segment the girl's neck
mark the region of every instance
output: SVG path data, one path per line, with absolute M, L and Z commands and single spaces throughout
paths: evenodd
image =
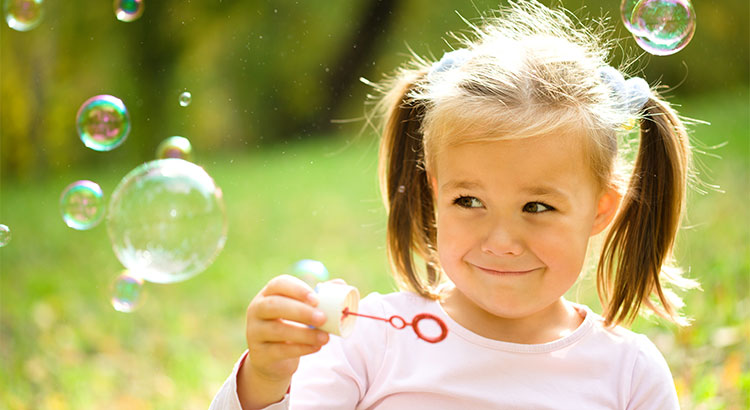
M 457 289 L 453 288 L 447 291 L 441 303 L 444 310 L 455 321 L 467 329 L 483 337 L 500 341 L 523 344 L 538 344 L 551 342 L 567 336 L 580 326 L 584 319 L 572 305 L 572 304 L 561 298 L 545 308 L 531 315 L 519 318 L 508 318 L 496 316 L 476 305 Z

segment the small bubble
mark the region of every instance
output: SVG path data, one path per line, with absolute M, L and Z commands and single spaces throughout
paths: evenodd
M 63 219 L 68 227 L 78 230 L 85 230 L 93 228 L 100 223 L 104 214 L 104 207 L 103 194 L 99 185 L 94 182 L 86 180 L 82 180 L 69 184 L 63 191 L 60 198 L 60 208 Z
M 302 280 L 312 288 L 314 288 L 318 283 L 326 281 L 329 279 L 329 272 L 323 263 L 316 260 L 304 259 L 297 262 L 290 268 L 289 273 L 294 276 Z
M 38 26 L 42 19 L 44 13 L 43 0 L 4 0 L 4 10 L 6 22 L 10 28 L 20 32 L 28 31 Z
M 172 136 L 161 142 L 157 148 L 156 153 L 156 159 L 176 158 L 188 161 L 192 161 L 192 147 L 190 141 L 186 138 L 179 136 Z
M 8 226 L 3 224 L 0 224 L 0 247 L 4 247 L 5 246 L 10 242 L 11 238 L 11 232 Z
M 179 99 L 179 105 L 183 107 L 186 107 L 190 105 L 192 100 L 192 96 L 190 92 L 186 91 L 185 91 L 180 94 Z
M 400 185 L 397 190 L 400 193 L 404 193 L 405 191 L 405 187 L 404 185 Z
M 635 7 L 639 0 L 622 0 L 620 7 L 621 17 L 623 23 L 628 31 L 632 32 L 633 28 L 631 24 L 631 19 L 633 11 Z
M 126 313 L 132 312 L 142 304 L 143 296 L 142 298 L 144 280 L 132 274 L 127 270 L 115 279 L 112 285 L 112 290 L 111 303 L 115 310 Z
M 119 98 L 109 95 L 97 95 L 86 100 L 78 110 L 76 122 L 78 134 L 82 141 L 87 147 L 97 151 L 110 151 L 123 143 L 129 134 L 131 126 L 128 112 L 124 104 Z
M 143 0 L 114 0 L 114 10 L 117 19 L 124 22 L 131 22 L 140 18 L 143 13 L 145 4 Z
M 634 7 L 630 20 L 630 30 L 639 46 L 650 54 L 663 56 L 673 54 L 683 49 L 692 40 L 696 26 L 696 15 L 690 0 L 640 0 Z

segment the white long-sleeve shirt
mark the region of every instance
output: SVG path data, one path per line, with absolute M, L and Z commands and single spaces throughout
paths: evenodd
M 384 322 L 359 317 L 352 335 L 345 339 L 335 336 L 318 352 L 301 358 L 299 367 L 292 379 L 290 393 L 281 401 L 266 409 L 379 409 L 444 409 L 448 410 L 485 409 L 679 409 L 678 400 L 670 371 L 661 353 L 645 336 L 620 327 L 605 328 L 601 317 L 582 305 L 574 305 L 584 319 L 581 325 L 569 335 L 552 342 L 541 344 L 520 344 L 497 341 L 480 336 L 459 325 L 444 312 L 439 303 L 409 292 L 400 292 L 384 295 L 373 293 L 360 302 L 360 313 L 384 317 L 398 315 L 409 321 L 415 314 L 426 312 L 440 317 L 448 327 L 448 337 L 440 343 L 431 344 L 417 338 L 410 327 L 398 331 Z M 244 354 L 211 404 L 210 410 L 241 409 L 236 390 L 236 376 Z

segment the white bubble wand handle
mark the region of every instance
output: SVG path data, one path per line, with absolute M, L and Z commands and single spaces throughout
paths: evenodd
M 326 282 L 317 284 L 315 290 L 319 299 L 318 309 L 324 312 L 326 316 L 326 322 L 318 328 L 329 333 L 344 337 L 349 336 L 353 330 L 356 320 L 356 316 L 352 315 L 343 315 L 343 311 L 357 312 L 360 296 L 358 290 L 354 287 L 348 285 L 332 282 Z

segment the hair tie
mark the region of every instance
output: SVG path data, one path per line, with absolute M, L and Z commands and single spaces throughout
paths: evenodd
M 626 110 L 632 115 L 637 115 L 642 109 L 651 96 L 650 88 L 647 82 L 643 78 L 635 77 L 625 80 L 620 71 L 610 66 L 602 66 L 597 71 L 600 78 L 610 89 L 611 95 L 616 102 L 617 109 Z
M 471 53 L 468 49 L 463 48 L 444 53 L 440 60 L 432 64 L 429 75 L 431 75 L 459 67 L 465 63 L 469 58 Z

